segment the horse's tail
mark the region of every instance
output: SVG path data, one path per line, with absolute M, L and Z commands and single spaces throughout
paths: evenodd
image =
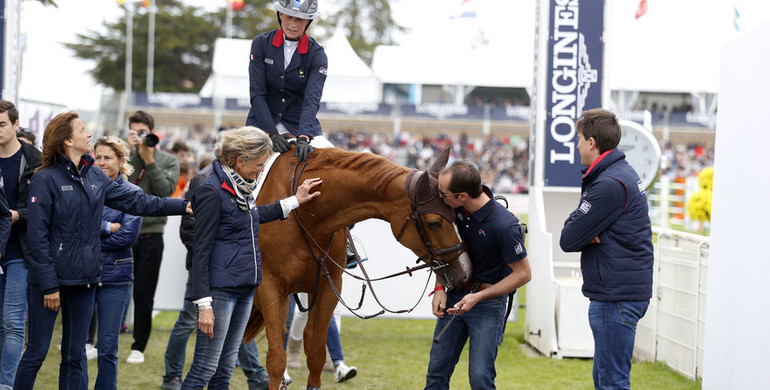
M 258 309 L 256 305 L 253 305 L 250 317 L 247 324 L 244 334 L 243 341 L 246 342 L 253 340 L 257 334 L 261 332 L 265 325 L 264 318 L 262 314 Z

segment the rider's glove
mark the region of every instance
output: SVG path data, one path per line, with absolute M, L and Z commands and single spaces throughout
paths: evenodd
M 298 137 L 296 143 L 296 147 L 294 153 L 295 157 L 297 157 L 300 162 L 307 160 L 308 156 L 314 152 L 314 147 L 311 146 L 308 139 L 305 137 Z
M 273 144 L 273 150 L 279 153 L 283 153 L 289 150 L 290 146 L 289 142 L 284 135 L 279 134 L 277 131 L 269 131 L 268 134 Z

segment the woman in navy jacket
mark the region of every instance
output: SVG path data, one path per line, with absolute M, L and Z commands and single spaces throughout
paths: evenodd
M 319 138 L 313 145 L 332 147 L 331 143 L 323 137 L 320 123 L 316 117 L 327 75 L 328 59 L 322 46 L 306 34 L 307 27 L 318 15 L 317 0 L 279 0 L 274 3 L 280 28 L 257 36 L 252 42 L 249 67 L 250 93 L 251 108 L 247 117 L 246 125 L 258 127 L 269 134 L 275 151 L 281 153 L 288 151 L 290 146 L 284 135 L 298 138 L 294 154 L 300 161 L 304 161 L 315 149 L 309 144 L 312 139 Z
M 18 368 L 14 389 L 33 389 L 37 373 L 48 351 L 56 318 L 60 307 L 62 312 L 62 357 L 59 376 L 59 389 L 79 389 L 84 379 L 85 344 L 95 299 L 95 288 L 101 281 L 102 258 L 100 236 L 102 209 L 104 205 L 138 215 L 177 215 L 192 211 L 184 200 L 152 197 L 127 186 L 121 186 L 94 167 L 94 160 L 90 153 L 90 135 L 76 112 L 68 112 L 57 115 L 49 122 L 44 132 L 42 164 L 30 182 L 28 208 L 28 238 L 30 265 L 28 276 L 28 344 Z
M 117 389 L 118 351 L 119 334 L 125 309 L 128 304 L 133 276 L 133 254 L 132 247 L 139 233 L 142 218 L 105 206 L 103 208 L 101 231 L 101 246 L 103 258 L 102 281 L 96 288 L 96 312 L 98 316 L 98 373 L 95 384 L 95 390 Z M 139 187 L 123 179 L 133 172 L 133 167 L 126 162 L 131 153 L 127 144 L 119 138 L 110 136 L 99 138 L 94 147 L 96 165 L 110 178 L 120 185 L 132 188 L 136 191 L 142 191 Z
M 320 192 L 308 193 L 312 188 L 321 183 L 319 178 L 307 180 L 297 189 L 297 195 L 263 206 L 256 206 L 254 190 L 257 176 L 272 153 L 272 144 L 266 132 L 248 126 L 224 133 L 220 157 L 213 164 L 213 172 L 196 191 L 192 198 L 196 218 L 193 246 L 192 274 L 193 278 L 193 296 L 187 298 L 197 305 L 199 330 L 197 334 L 194 359 L 189 372 L 182 385 L 182 389 L 227 388 L 235 365 L 236 357 L 251 310 L 255 287 L 261 283 L 261 258 L 258 245 L 259 224 L 286 218 L 291 210 L 318 196 Z

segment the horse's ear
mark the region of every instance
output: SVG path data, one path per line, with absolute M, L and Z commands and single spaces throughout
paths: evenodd
M 429 175 L 433 177 L 437 178 L 440 172 L 447 164 L 450 153 L 450 147 L 447 147 L 441 151 L 436 157 L 428 171 Z

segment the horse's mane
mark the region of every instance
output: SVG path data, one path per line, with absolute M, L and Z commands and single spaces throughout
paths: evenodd
M 383 191 L 391 181 L 402 174 L 408 172 L 408 169 L 398 165 L 381 156 L 370 153 L 359 153 L 346 151 L 338 148 L 324 148 L 322 149 L 317 149 L 312 158 L 311 163 L 308 167 L 315 170 L 334 169 L 355 170 L 359 176 L 364 177 L 368 185 L 377 191 Z

